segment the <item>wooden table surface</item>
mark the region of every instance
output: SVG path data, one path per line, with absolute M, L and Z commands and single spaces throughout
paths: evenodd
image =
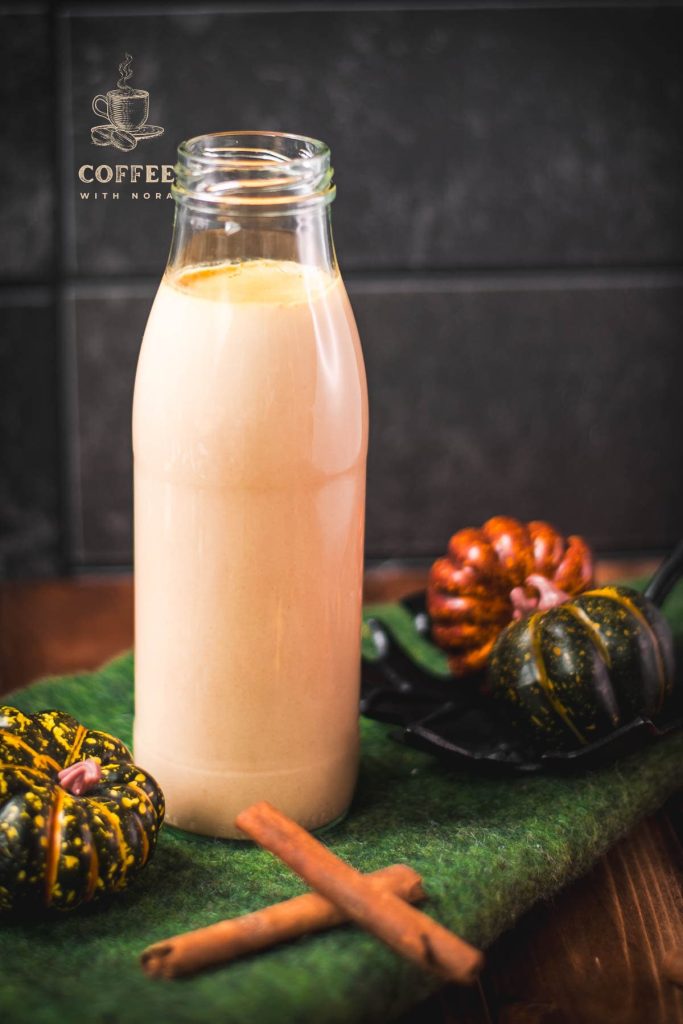
M 683 802 L 679 796 L 658 814 L 640 824 L 606 854 L 588 875 L 565 889 L 554 901 L 537 906 L 491 947 L 480 985 L 470 991 L 448 986 L 404 1017 L 401 1024 L 648 1024 L 683 1024 L 683 991 L 664 978 L 660 967 L 666 951 L 683 946 Z M 131 577 L 113 576 L 0 584 L 0 694 L 23 685 L 40 676 L 93 668 L 133 644 L 133 598 Z M 367 600 L 394 599 L 424 586 L 425 568 L 407 568 L 396 564 L 368 571 L 365 590 Z M 650 573 L 652 562 L 600 562 L 599 578 L 604 580 Z

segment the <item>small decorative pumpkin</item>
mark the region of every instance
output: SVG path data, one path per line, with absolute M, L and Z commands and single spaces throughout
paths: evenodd
M 121 741 L 103 732 L 87 729 L 64 711 L 46 711 L 28 716 L 12 706 L 0 706 L 0 910 L 52 907 L 67 911 L 100 895 L 124 889 L 151 857 L 164 815 L 163 793 L 151 776 L 133 764 L 130 753 Z
M 536 750 L 561 751 L 580 749 L 640 716 L 656 716 L 663 708 L 674 687 L 673 637 L 665 618 L 653 602 L 627 587 L 606 586 L 584 593 L 549 610 L 539 611 L 508 626 L 494 642 L 486 689 L 505 711 L 506 719 Z
M 432 636 L 435 643 L 447 652 L 450 671 L 457 677 L 484 668 L 497 636 L 509 623 L 533 610 L 552 606 L 559 595 L 565 597 L 580 593 L 593 583 L 593 559 L 589 547 L 581 537 L 571 535 L 567 540 L 547 522 L 533 521 L 525 524 L 511 517 L 498 516 L 488 520 L 481 528 L 464 528 L 451 537 L 446 557 L 438 559 L 431 568 L 427 593 L 427 609 L 432 622 Z

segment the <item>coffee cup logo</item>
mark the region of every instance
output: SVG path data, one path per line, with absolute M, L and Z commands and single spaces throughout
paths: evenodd
M 133 88 L 127 84 L 132 75 L 132 55 L 126 54 L 118 69 L 120 77 L 115 88 L 94 97 L 92 104 L 93 112 L 105 119 L 106 123 L 91 128 L 91 137 L 93 144 L 100 146 L 110 146 L 126 152 L 134 150 L 139 141 L 160 136 L 165 131 L 162 127 L 148 124 L 149 108 L 149 91 Z

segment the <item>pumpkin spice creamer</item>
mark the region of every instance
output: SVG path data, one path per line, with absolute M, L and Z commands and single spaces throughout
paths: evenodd
M 319 828 L 346 813 L 355 784 L 358 756 L 358 713 L 367 412 L 365 375 L 358 334 L 334 256 L 328 208 L 334 194 L 327 147 L 313 140 L 270 133 L 234 133 L 200 137 L 180 146 L 176 185 L 177 215 L 170 261 L 147 324 L 137 371 L 133 421 L 135 480 L 136 706 L 134 741 L 136 759 L 158 779 L 167 799 L 167 821 L 190 831 L 244 839 L 233 823 L 239 811 L 266 798 L 307 828 Z

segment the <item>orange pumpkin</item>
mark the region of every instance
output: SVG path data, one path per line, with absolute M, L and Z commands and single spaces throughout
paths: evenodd
M 566 539 L 546 521 L 532 521 L 525 524 L 511 517 L 498 516 L 488 520 L 481 528 L 464 528 L 451 537 L 446 556 L 435 561 L 430 572 L 427 594 L 427 607 L 432 623 L 432 636 L 435 643 L 447 652 L 451 672 L 457 677 L 482 669 L 498 635 L 510 622 L 533 611 L 546 609 L 590 587 L 593 582 L 593 558 L 590 548 L 580 536 L 571 536 Z

